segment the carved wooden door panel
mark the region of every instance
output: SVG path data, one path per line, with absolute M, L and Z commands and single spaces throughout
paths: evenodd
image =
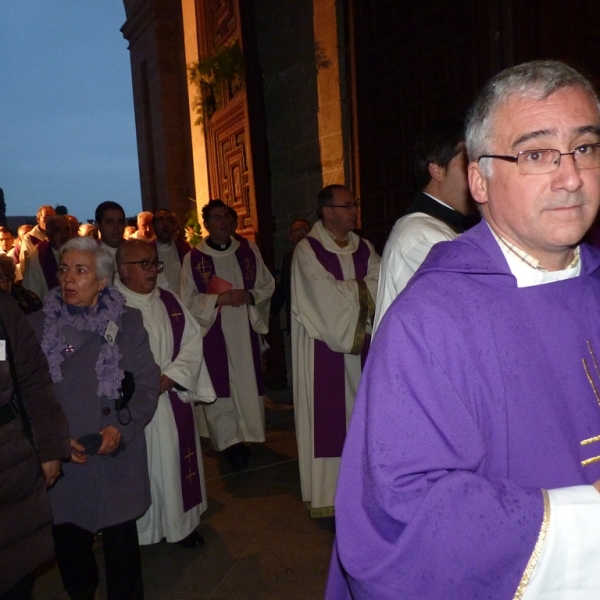
M 273 259 L 271 222 L 269 218 L 270 212 L 270 191 L 268 178 L 255 178 L 254 169 L 256 162 L 268 161 L 267 154 L 256 149 L 260 144 L 261 131 L 250 127 L 250 119 L 260 123 L 264 120 L 262 114 L 256 114 L 255 103 L 249 102 L 249 92 L 261 88 L 251 84 L 256 72 L 252 65 L 253 48 L 255 44 L 253 27 L 241 23 L 242 18 L 248 19 L 247 12 L 240 13 L 239 0 L 197 0 L 198 43 L 200 58 L 213 55 L 225 46 L 237 40 L 243 51 L 245 72 L 244 77 L 221 85 L 220 94 L 221 103 L 212 114 L 204 117 L 205 137 L 207 150 L 210 194 L 211 198 L 219 198 L 238 212 L 238 233 L 257 242 L 267 265 L 272 266 Z M 260 163 L 258 173 L 269 172 Z M 251 131 L 256 139 L 251 139 Z

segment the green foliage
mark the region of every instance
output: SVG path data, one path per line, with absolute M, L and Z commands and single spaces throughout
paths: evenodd
M 199 242 L 202 237 L 201 228 L 199 222 L 196 203 L 195 199 L 187 198 L 195 205 L 185 214 L 185 231 L 186 241 L 193 247 Z
M 202 124 L 204 117 L 210 118 L 214 112 L 223 106 L 226 99 L 233 97 L 244 84 L 244 69 L 243 54 L 238 40 L 234 39 L 228 43 L 215 49 L 212 54 L 188 65 L 189 81 L 197 86 L 198 94 L 194 103 L 194 108 L 198 116 L 195 124 Z

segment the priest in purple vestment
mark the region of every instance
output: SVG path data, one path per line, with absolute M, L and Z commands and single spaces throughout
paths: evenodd
M 51 290 L 59 285 L 57 276 L 59 251 L 62 246 L 73 237 L 71 225 L 67 216 L 63 215 L 53 215 L 46 218 L 46 229 L 47 239 L 39 242 L 33 250 L 31 255 L 26 260 L 26 268 L 23 280 L 23 286 L 35 294 L 43 301 Z
M 600 252 L 580 241 L 593 222 L 600 202 L 600 107 L 591 85 L 578 72 L 557 61 L 536 61 L 504 70 L 487 84 L 470 111 L 466 130 L 470 188 L 485 220 L 452 242 L 438 243 L 383 318 L 363 374 L 343 454 L 336 500 L 336 541 L 327 592 L 328 600 L 345 598 L 442 600 L 536 598 L 596 599 L 600 592 L 600 385 Z
M 304 239 L 294 249 L 291 289 L 293 379 L 295 416 L 302 498 L 308 504 L 313 518 L 329 517 L 334 514 L 333 506 L 341 453 L 362 369 L 369 347 L 374 311 L 380 260 L 372 245 L 355 233 L 358 217 L 358 202 L 351 191 L 343 185 L 335 184 L 324 187 L 319 193 L 317 201 L 319 220 Z

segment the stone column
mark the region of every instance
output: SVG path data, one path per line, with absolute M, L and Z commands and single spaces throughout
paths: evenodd
M 342 111 L 342 102 L 338 32 L 338 14 L 336 6 L 336 0 L 313 0 L 314 12 L 313 16 L 315 47 L 315 54 L 317 71 L 318 115 L 319 143 L 322 173 L 324 186 L 336 183 L 347 185 L 346 176 Z

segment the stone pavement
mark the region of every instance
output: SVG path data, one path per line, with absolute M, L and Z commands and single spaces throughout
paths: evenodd
M 227 463 L 213 451 L 208 440 L 203 440 L 205 469 L 209 506 L 198 529 L 205 539 L 205 545 L 198 549 L 183 549 L 165 542 L 141 548 L 146 600 L 196 600 L 210 598 L 218 600 L 319 600 L 323 598 L 334 530 L 333 518 L 312 520 L 301 500 L 291 394 L 288 390 L 269 393 L 271 399 L 266 405 L 267 439 L 266 444 L 252 444 L 253 454 L 250 458 L 250 469 L 241 473 L 232 473 Z M 68 598 L 62 587 L 57 568 L 51 564 L 37 578 L 34 593 L 35 600 L 64 600 Z M 102 600 L 106 598 L 102 583 L 96 598 Z M 102 573 L 102 553 L 99 549 L 97 556 Z

